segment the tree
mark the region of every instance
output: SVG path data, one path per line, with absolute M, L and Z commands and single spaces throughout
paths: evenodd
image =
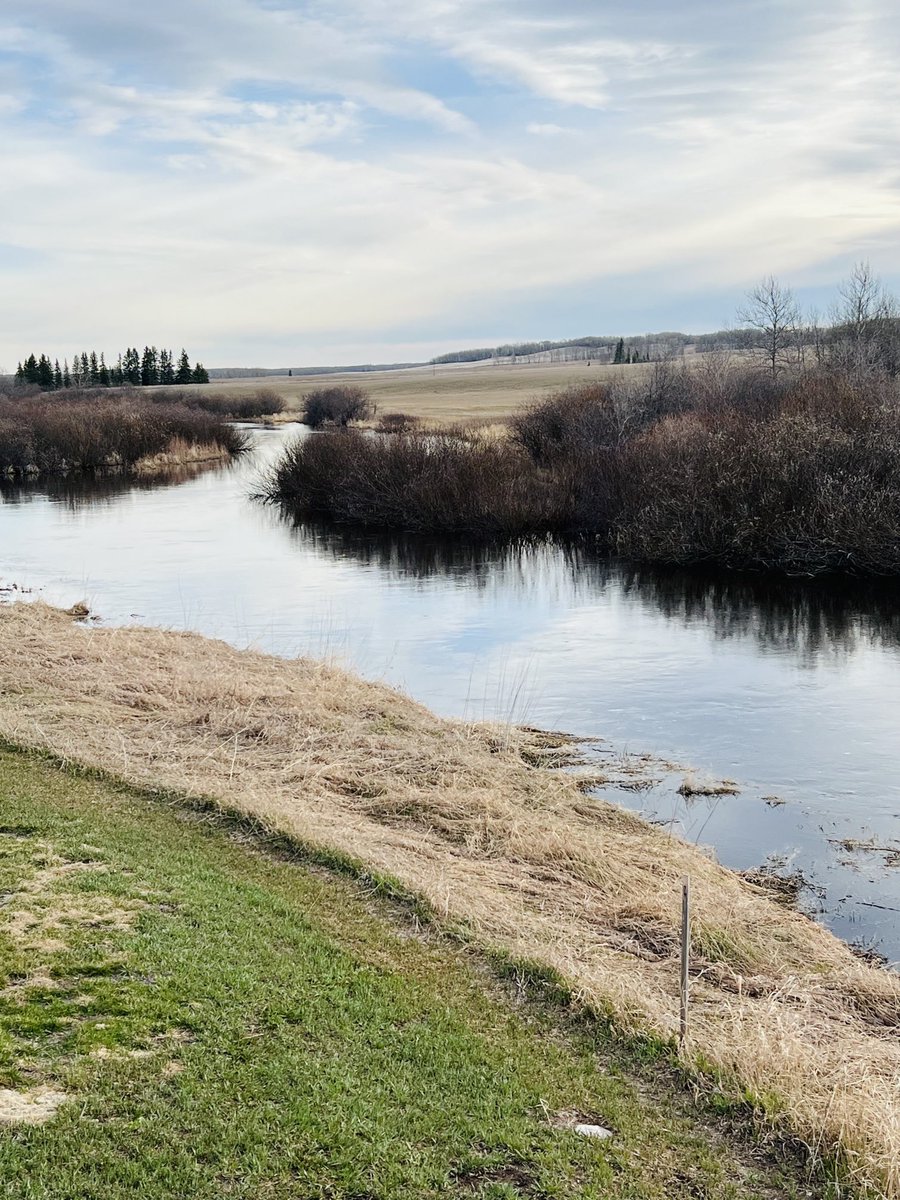
M 175 376 L 174 357 L 171 351 L 166 349 L 161 349 L 159 357 L 159 384 L 166 386 L 171 385 L 175 383 Z
M 900 373 L 900 308 L 895 297 L 888 292 L 867 261 L 857 263 L 848 278 L 839 287 L 839 301 L 834 311 L 833 357 L 843 368 L 859 373 L 882 369 L 893 375 Z
M 179 360 L 175 378 L 176 384 L 181 385 L 193 383 L 193 373 L 186 350 L 183 347 Z
M 99 364 L 98 381 L 100 386 L 107 388 L 111 385 L 110 373 L 105 362 L 105 357 L 103 352 L 100 353 Z
M 209 383 L 209 376 L 207 371 L 203 365 L 198 361 L 192 373 L 192 381 L 195 383 Z
M 624 339 L 620 338 L 616 344 L 613 362 L 615 364 L 622 364 L 624 361 Z
M 67 389 L 72 387 L 72 381 L 69 370 L 68 361 L 69 360 L 65 359 L 63 369 L 63 387 Z
M 746 304 L 738 311 L 738 319 L 746 326 L 759 331 L 766 359 L 774 377 L 793 360 L 798 342 L 797 333 L 800 318 L 799 309 L 791 289 L 782 285 L 770 274 L 747 293 Z
M 54 364 L 54 389 L 58 390 L 63 388 L 64 384 L 62 371 L 57 357 Z
M 53 367 L 49 359 L 46 355 L 42 354 L 38 363 L 38 376 L 37 381 L 42 390 L 46 391 L 50 391 L 54 389 L 54 376 Z
M 156 347 L 145 346 L 141 359 L 141 386 L 156 386 L 159 382 L 159 365 L 158 352 Z

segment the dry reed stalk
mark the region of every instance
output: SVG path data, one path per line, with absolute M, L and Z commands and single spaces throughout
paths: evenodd
M 230 459 L 231 455 L 225 447 L 212 443 L 193 444 L 181 437 L 173 437 L 164 450 L 157 454 L 146 456 L 136 462 L 133 469 L 137 474 L 153 474 L 173 468 L 197 465 L 212 462 L 220 462 Z
M 87 629 L 46 606 L 21 604 L 0 609 L 0 737 L 111 772 L 140 786 L 206 797 L 312 846 L 348 855 L 401 882 L 449 922 L 464 923 L 480 943 L 555 968 L 591 1005 L 613 1010 L 622 1026 L 675 1036 L 679 1020 L 679 933 L 682 876 L 692 876 L 691 1049 L 753 1096 L 778 1098 L 786 1127 L 816 1149 L 841 1150 L 857 1183 L 900 1198 L 900 978 L 861 961 L 833 935 L 698 851 L 603 800 L 588 801 L 567 776 L 527 763 L 528 734 L 441 720 L 404 696 L 321 663 L 281 660 L 192 635 L 144 629 Z

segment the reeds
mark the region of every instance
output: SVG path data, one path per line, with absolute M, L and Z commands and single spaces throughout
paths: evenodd
M 832 934 L 691 847 L 599 798 L 585 798 L 573 778 L 534 764 L 540 749 L 525 732 L 442 721 L 396 692 L 308 660 L 287 662 L 190 635 L 138 629 L 87 629 L 41 605 L 0 608 L 0 737 L 115 774 L 141 786 L 212 802 L 324 853 L 355 861 L 419 898 L 441 922 L 494 951 L 556 971 L 578 997 L 625 1029 L 673 1038 L 678 1025 L 678 929 L 682 875 L 691 875 L 696 937 L 687 1059 L 696 1070 L 713 1074 L 727 1095 L 746 1098 L 777 1127 L 804 1140 L 814 1153 L 837 1156 L 850 1179 L 880 1195 L 900 1198 L 900 979 L 860 960 Z

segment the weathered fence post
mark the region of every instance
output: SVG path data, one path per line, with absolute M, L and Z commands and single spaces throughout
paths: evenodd
M 681 957 L 680 994 L 681 1003 L 680 1013 L 679 1048 L 683 1054 L 685 1046 L 688 1024 L 689 990 L 689 969 L 691 934 L 691 921 L 690 904 L 691 900 L 690 877 L 686 876 L 683 880 L 682 887 Z

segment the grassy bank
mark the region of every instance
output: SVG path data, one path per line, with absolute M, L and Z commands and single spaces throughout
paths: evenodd
M 508 438 L 403 431 L 394 442 L 333 433 L 289 447 L 269 480 L 265 495 L 298 517 L 314 514 L 341 521 L 415 532 L 458 532 L 472 536 L 564 533 L 589 536 L 611 552 L 639 561 L 675 565 L 704 563 L 806 574 L 832 572 L 895 575 L 900 571 L 900 394 L 896 380 L 872 374 L 859 378 L 832 371 L 774 378 L 744 366 L 723 364 L 718 372 L 656 366 L 623 381 L 570 388 L 513 417 Z
M 695 896 L 694 1013 L 687 1057 L 694 1069 L 712 1073 L 728 1094 L 748 1101 L 772 1123 L 801 1137 L 816 1151 L 837 1155 L 846 1174 L 890 1197 L 900 1196 L 900 1039 L 900 980 L 859 960 L 836 938 L 696 850 L 579 788 L 572 779 L 544 768 L 542 750 L 523 735 L 442 721 L 396 693 L 311 661 L 285 662 L 188 635 L 142 630 L 86 630 L 52 609 L 18 605 L 0 611 L 0 736 L 109 771 L 140 785 L 205 799 L 305 845 L 364 864 L 368 871 L 395 879 L 446 927 L 488 949 L 553 971 L 598 1012 L 612 1014 L 618 1028 L 670 1039 L 678 1020 L 678 925 L 681 876 L 692 875 Z
M 802 1196 L 811 1183 L 791 1158 L 778 1162 L 736 1125 L 689 1101 L 663 1063 L 639 1062 L 605 1030 L 504 981 L 471 951 L 428 932 L 409 910 L 379 899 L 371 886 L 274 851 L 246 833 L 103 781 L 74 776 L 32 758 L 0 750 L 0 874 L 5 900 L 0 929 L 0 1196 L 49 1200 L 116 1200 L 121 1197 L 304 1197 L 411 1200 L 434 1196 L 652 1198 Z M 581 1137 L 571 1127 L 580 1119 L 601 1122 L 615 1134 L 607 1143 Z M 33 1125 L 12 1119 L 29 1096 Z
M 247 447 L 245 435 L 228 422 L 230 414 L 180 402 L 163 392 L 156 396 L 134 391 L 35 395 L 0 395 L 0 476 L 14 477 L 114 470 L 152 470 L 237 455 Z

